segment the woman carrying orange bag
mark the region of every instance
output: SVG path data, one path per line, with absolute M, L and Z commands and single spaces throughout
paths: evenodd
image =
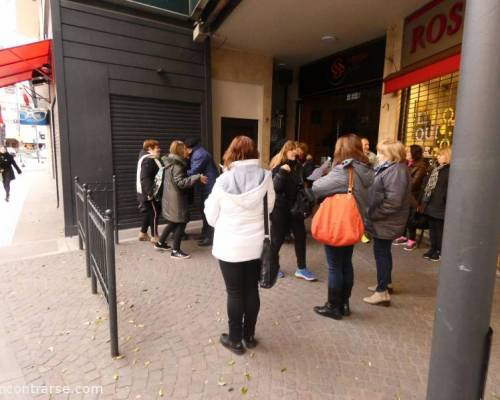
M 373 172 L 368 162 L 368 158 L 364 155 L 360 138 L 353 133 L 339 138 L 336 143 L 333 168 L 329 174 L 315 181 L 312 188 L 314 194 L 317 199 L 323 199 L 329 196 L 348 193 L 349 187 L 349 171 L 352 171 L 352 191 L 362 218 L 364 219 L 367 202 L 367 191 L 373 180 Z M 350 314 L 349 300 L 354 280 L 354 274 L 352 260 L 354 245 L 336 246 L 325 244 L 325 252 L 329 270 L 328 279 L 328 299 L 324 306 L 314 307 L 314 311 L 319 315 L 335 319 L 339 319 Z M 324 221 L 327 225 L 329 221 Z M 323 221 L 315 221 L 320 223 Z

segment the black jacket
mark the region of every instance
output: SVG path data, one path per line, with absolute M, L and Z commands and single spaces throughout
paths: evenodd
M 0 171 L 2 171 L 3 180 L 10 181 L 15 179 L 14 168 L 15 168 L 19 175 L 23 172 L 21 170 L 18 166 L 14 158 L 14 156 L 7 152 L 5 153 L 0 153 Z
M 154 183 L 155 177 L 159 170 L 159 168 L 155 160 L 150 157 L 146 157 L 141 164 L 141 168 L 140 181 L 142 193 L 138 193 L 138 201 L 142 203 L 148 201 L 148 195 L 150 198 L 153 194 L 154 188 Z M 142 150 L 139 155 L 139 159 L 148 153 Z
M 272 170 L 274 189 L 276 194 L 276 198 L 274 206 L 274 209 L 286 209 L 290 210 L 297 198 L 297 194 L 300 188 L 304 186 L 302 167 L 298 162 L 291 168 L 291 172 L 286 171 L 280 167 L 284 164 L 282 164 L 276 167 Z
M 426 204 L 423 204 L 423 214 L 439 219 L 443 219 L 444 221 L 447 196 L 447 192 L 449 177 L 450 166 L 446 165 L 439 171 L 438 180 L 429 200 Z M 422 192 L 424 192 L 429 176 L 422 186 Z

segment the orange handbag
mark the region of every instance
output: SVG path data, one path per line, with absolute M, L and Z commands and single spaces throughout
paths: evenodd
M 320 242 L 327 245 L 338 247 L 354 245 L 359 242 L 364 233 L 364 223 L 353 194 L 354 180 L 352 167 L 349 167 L 348 176 L 348 192 L 343 194 L 336 194 L 325 199 L 314 216 L 312 221 L 311 230 L 313 237 Z

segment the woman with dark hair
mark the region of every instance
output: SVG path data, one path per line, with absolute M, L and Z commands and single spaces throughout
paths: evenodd
M 357 202 L 360 213 L 364 218 L 367 205 L 367 192 L 373 180 L 373 172 L 369 164 L 368 157 L 364 154 L 360 138 L 353 134 L 340 137 L 336 142 L 333 167 L 330 173 L 314 182 L 312 188 L 315 197 L 320 199 L 337 194 L 348 192 L 349 171 L 352 170 L 354 178 L 353 194 Z M 324 306 L 314 307 L 314 311 L 319 315 L 335 319 L 339 319 L 350 314 L 349 300 L 354 282 L 354 274 L 352 260 L 354 245 L 338 247 L 325 245 L 325 250 L 328 267 L 328 299 Z
M 0 173 L 6 196 L 4 201 L 9 202 L 10 196 L 10 184 L 12 180 L 15 180 L 14 167 L 19 175 L 23 172 L 21 170 L 18 166 L 13 156 L 7 150 L 3 145 L 0 149 Z
M 302 168 L 301 164 L 297 160 L 297 142 L 289 140 L 283 146 L 279 153 L 273 157 L 270 163 L 270 167 L 273 177 L 274 189 L 276 193 L 276 202 L 273 213 L 271 215 L 271 257 L 274 265 L 279 265 L 279 253 L 287 235 L 291 231 L 293 235 L 297 265 L 295 277 L 311 281 L 317 280 L 316 276 L 307 268 L 306 261 L 306 232 L 303 214 L 293 213 L 292 210 L 297 200 L 300 191 L 304 189 L 304 182 Z M 282 278 L 285 274 L 280 270 L 278 276 Z
M 255 328 L 260 305 L 258 286 L 260 267 L 260 258 L 263 250 L 264 230 L 264 202 L 267 198 L 268 211 L 272 212 L 275 196 L 271 173 L 260 167 L 259 156 L 255 142 L 247 136 L 239 136 L 234 138 L 224 155 L 224 173 L 218 177 L 211 193 L 206 201 L 204 210 L 208 223 L 215 228 L 212 253 L 219 262 L 227 292 L 227 306 L 229 333 L 223 333 L 220 337 L 221 344 L 236 354 L 243 354 L 247 348 L 254 348 L 257 344 L 255 337 Z
M 407 225 L 406 234 L 394 240 L 393 245 L 405 245 L 404 250 L 411 251 L 416 248 L 416 237 L 417 221 L 421 220 L 416 210 L 417 208 L 417 201 L 419 197 L 424 180 L 427 174 L 428 168 L 427 163 L 423 157 L 423 150 L 421 146 L 417 145 L 411 145 L 406 153 L 407 164 L 410 172 L 411 183 L 410 214 Z

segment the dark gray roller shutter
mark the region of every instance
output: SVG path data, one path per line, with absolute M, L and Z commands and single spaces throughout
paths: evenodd
M 184 140 L 188 137 L 201 137 L 201 105 L 199 104 L 134 97 L 111 95 L 111 101 L 112 144 L 114 173 L 117 177 L 118 220 L 121 228 L 135 227 L 140 225 L 141 216 L 138 211 L 138 207 L 136 191 L 136 171 L 139 153 L 142 148 L 143 141 L 147 139 L 156 139 L 161 143 L 162 155 L 168 153 L 168 149 L 172 140 Z M 191 214 L 193 220 L 200 217 L 198 211 L 193 208 Z

